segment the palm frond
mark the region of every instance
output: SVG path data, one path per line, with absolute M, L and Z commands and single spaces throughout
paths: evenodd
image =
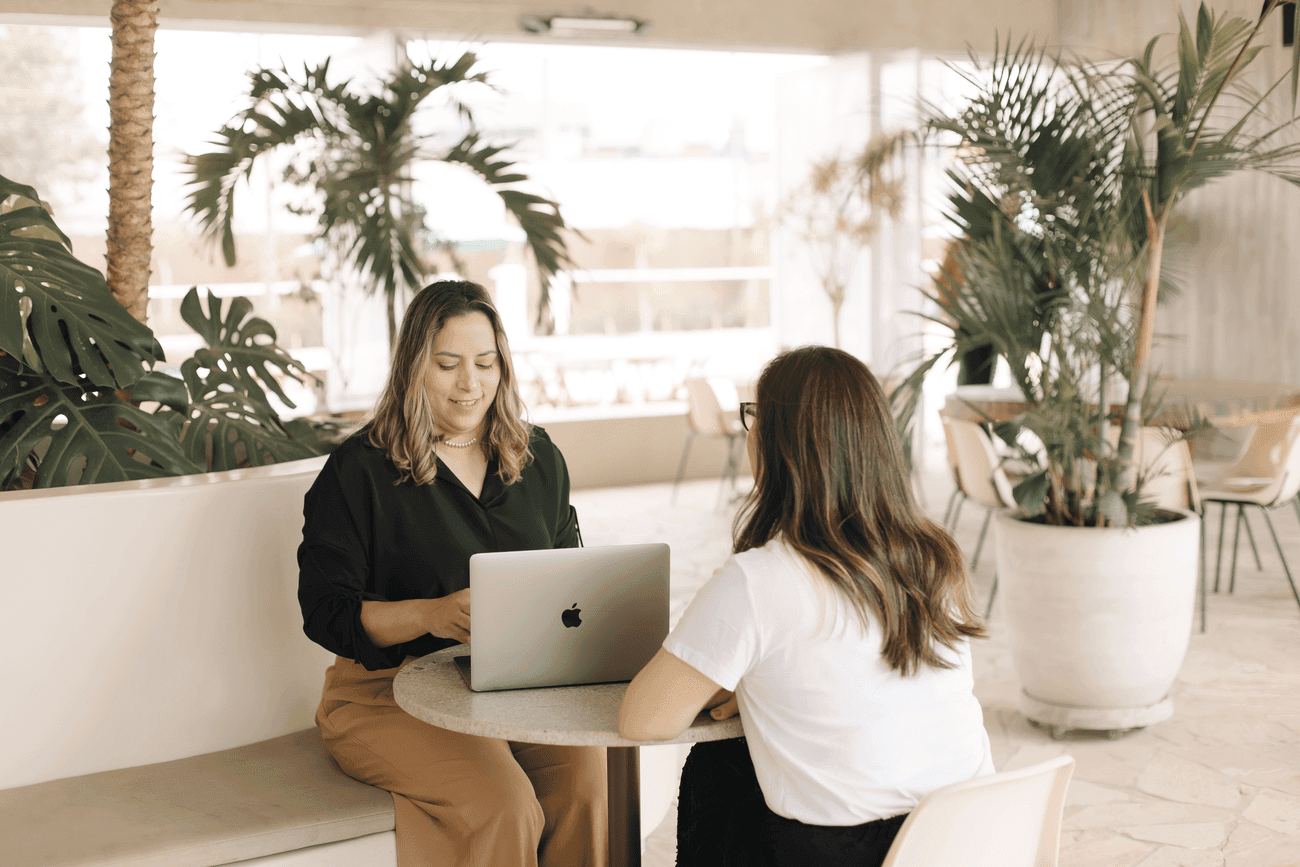
M 522 229 L 538 270 L 541 295 L 538 319 L 540 324 L 543 309 L 548 305 L 550 281 L 564 268 L 574 266 L 563 232 L 570 231 L 555 201 L 516 188 L 528 178 L 516 169 L 514 162 L 501 156 L 505 147 L 484 143 L 478 133 L 470 132 L 444 156 L 446 161 L 465 165 L 485 180 L 494 190 Z

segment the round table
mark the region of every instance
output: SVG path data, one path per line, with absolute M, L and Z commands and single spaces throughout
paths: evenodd
M 640 861 L 639 745 L 691 743 L 735 738 L 744 735 L 739 717 L 718 721 L 702 713 L 690 727 L 674 739 L 651 741 L 631 741 L 618 735 L 618 713 L 627 683 L 598 684 L 474 693 L 467 687 L 452 659 L 470 653 L 470 645 L 457 645 L 417 659 L 404 666 L 394 679 L 394 695 L 399 706 L 416 718 L 450 731 L 526 743 L 608 747 L 610 867 L 638 867 Z

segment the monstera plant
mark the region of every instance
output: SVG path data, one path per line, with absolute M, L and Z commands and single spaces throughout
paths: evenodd
M 283 424 L 266 396 L 266 388 L 292 407 L 275 374 L 305 380 L 310 378 L 303 366 L 276 345 L 273 326 L 251 315 L 251 303 L 236 298 L 223 313 L 221 302 L 209 293 L 205 312 L 196 288 L 185 297 L 181 314 L 209 344 L 181 365 L 181 380 L 154 367 L 165 358 L 152 330 L 132 317 L 112 295 L 101 273 L 74 258 L 68 237 L 59 229 L 33 189 L 0 177 L 0 490 L 120 481 L 255 466 L 310 456 L 318 452 L 306 423 Z

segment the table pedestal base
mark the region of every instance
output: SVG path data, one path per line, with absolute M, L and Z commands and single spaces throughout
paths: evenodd
M 607 747 L 607 758 L 609 849 L 609 867 L 641 867 L 641 853 L 639 756 L 638 747 Z

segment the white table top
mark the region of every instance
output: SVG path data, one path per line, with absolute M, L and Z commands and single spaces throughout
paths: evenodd
M 627 687 L 627 683 L 599 684 L 475 693 L 467 688 L 454 662 L 454 657 L 470 653 L 470 646 L 460 644 L 413 661 L 403 667 L 394 680 L 394 695 L 399 706 L 418 719 L 452 731 L 519 742 L 545 744 L 618 747 L 699 742 L 735 738 L 744 735 L 739 715 L 719 722 L 702 713 L 690 728 L 674 739 L 654 741 L 632 741 L 618 735 L 618 710 Z

